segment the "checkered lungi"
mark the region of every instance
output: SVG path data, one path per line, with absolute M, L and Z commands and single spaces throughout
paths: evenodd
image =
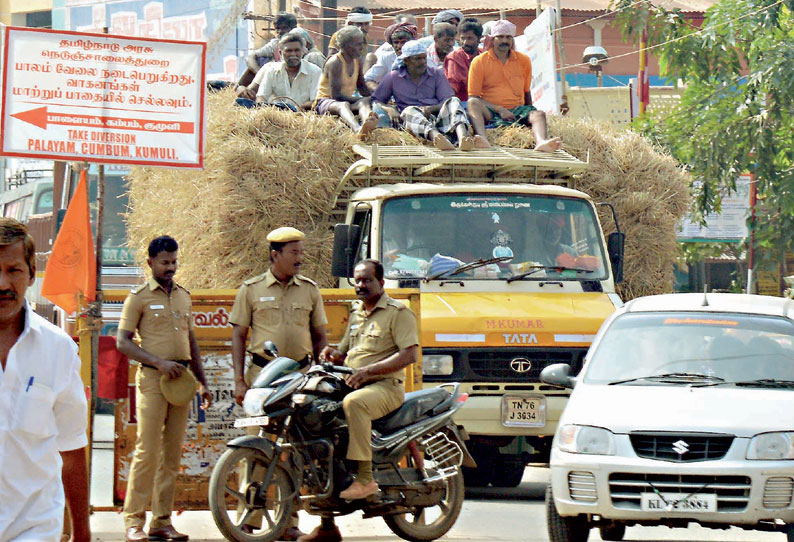
M 460 125 L 464 125 L 470 131 L 470 123 L 460 99 L 456 97 L 451 97 L 444 101 L 438 114 L 428 119 L 417 106 L 407 106 L 400 115 L 404 129 L 418 137 L 430 139 L 429 133 L 434 129 L 455 141 L 456 135 L 455 129 Z

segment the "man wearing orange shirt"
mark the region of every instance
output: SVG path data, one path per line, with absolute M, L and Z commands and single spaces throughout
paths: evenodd
M 490 31 L 491 45 L 486 52 L 476 57 L 471 64 L 468 83 L 468 112 L 475 134 L 486 140 L 485 124 L 493 121 L 495 125 L 507 125 L 522 124 L 530 126 L 533 131 L 536 143 L 535 150 L 546 152 L 560 150 L 562 143 L 558 137 L 548 138 L 545 113 L 537 110 L 532 106 L 530 87 L 532 75 L 531 61 L 528 56 L 514 50 L 515 25 L 506 20 L 498 20 Z

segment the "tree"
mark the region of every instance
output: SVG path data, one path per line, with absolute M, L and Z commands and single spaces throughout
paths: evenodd
M 794 39 L 794 0 L 722 0 L 707 10 L 701 26 L 693 25 L 681 12 L 630 0 L 619 0 L 615 7 L 621 10 L 616 18 L 626 37 L 636 41 L 647 22 L 649 45 L 660 60 L 663 75 L 682 79 L 686 86 L 678 109 L 660 124 L 647 119 L 644 124 L 681 162 L 689 165 L 694 177 L 703 180 L 696 192 L 696 214 L 720 209 L 720 195 L 734 188 L 737 175 L 748 170 L 755 175 L 761 209 L 755 222 L 756 246 L 764 248 L 767 259 L 778 260 L 794 241 Z

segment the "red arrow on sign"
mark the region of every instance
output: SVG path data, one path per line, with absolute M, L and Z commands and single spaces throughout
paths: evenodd
M 76 126 L 105 129 L 128 130 L 163 133 L 192 133 L 194 129 L 194 123 L 190 122 L 170 121 L 160 121 L 119 117 L 111 117 L 91 115 L 85 115 L 66 113 L 51 113 L 47 111 L 47 106 L 10 115 L 13 117 L 46 130 L 48 124 Z

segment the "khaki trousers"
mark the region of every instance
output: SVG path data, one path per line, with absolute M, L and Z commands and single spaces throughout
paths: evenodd
M 251 363 L 245 371 L 244 376 L 244 380 L 249 388 L 261 371 L 261 367 Z M 257 529 L 261 529 L 263 515 L 261 511 L 255 511 L 249 518 L 246 524 Z M 298 528 L 298 509 L 300 506 L 300 500 L 296 498 L 297 505 L 288 524 L 288 528 Z M 249 482 L 247 475 L 247 470 L 245 463 L 241 463 L 241 467 L 238 471 L 241 481 L 241 489 L 245 487 Z M 252 474 L 253 480 L 264 480 L 265 470 L 257 465 L 253 470 Z M 259 427 L 247 427 L 246 432 L 250 435 L 259 435 Z M 243 505 L 239 504 L 237 510 L 238 514 L 238 518 L 241 517 L 245 509 Z M 272 441 L 276 438 L 272 435 L 268 435 Z
M 347 395 L 342 402 L 348 426 L 349 436 L 349 443 L 346 457 L 351 460 L 362 461 L 372 461 L 371 435 L 372 420 L 380 418 L 400 407 L 404 399 L 404 386 L 398 379 L 388 378 L 373 382 Z
M 178 406 L 171 405 L 160 392 L 160 371 L 139 365 L 136 376 L 137 406 L 137 436 L 135 452 L 131 464 L 123 512 L 125 528 L 144 526 L 146 509 L 151 501 L 152 518 L 149 529 L 170 526 L 173 508 L 176 478 L 179 470 L 190 405 Z

